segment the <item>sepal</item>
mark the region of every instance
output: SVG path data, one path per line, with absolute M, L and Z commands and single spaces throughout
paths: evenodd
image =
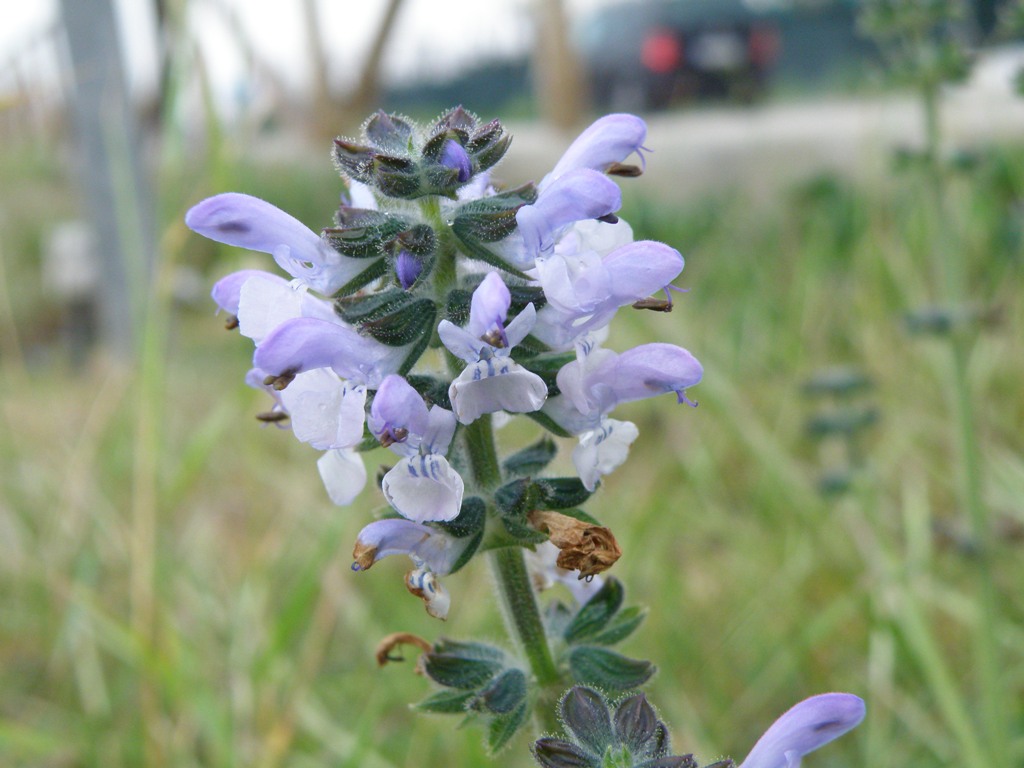
M 632 659 L 605 648 L 589 646 L 576 646 L 567 654 L 570 673 L 574 681 L 581 684 L 593 685 L 607 691 L 627 691 L 638 687 L 647 681 L 657 669 L 650 661 Z
M 478 690 L 490 683 L 506 666 L 506 654 L 501 649 L 481 643 L 441 640 L 428 652 L 423 655 L 423 668 L 426 675 L 435 682 L 447 688 L 453 688 L 461 690 Z
M 401 233 L 409 229 L 411 223 L 404 218 L 380 211 L 341 206 L 335 216 L 336 226 L 325 229 L 324 234 L 331 246 L 340 253 L 353 258 L 377 258 L 385 255 L 388 245 Z
M 624 591 L 621 583 L 613 577 L 609 577 L 599 591 L 593 595 L 589 601 L 580 608 L 563 633 L 563 638 L 570 644 L 578 643 L 600 633 L 620 609 L 624 599 Z
M 516 214 L 520 207 L 535 202 L 537 194 L 534 184 L 528 184 L 518 188 L 491 196 L 469 201 L 461 205 L 456 213 L 451 227 L 460 238 L 469 237 L 480 243 L 491 243 L 499 241 L 512 234 L 517 229 Z
M 558 448 L 554 441 L 547 437 L 543 437 L 540 441 L 514 454 L 505 460 L 503 464 L 504 471 L 507 475 L 524 477 L 533 475 L 544 470 L 557 454 Z

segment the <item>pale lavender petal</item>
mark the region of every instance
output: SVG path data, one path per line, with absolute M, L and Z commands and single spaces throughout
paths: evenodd
M 570 434 L 578 435 L 598 427 L 601 420 L 600 414 L 581 413 L 575 406 L 572 401 L 564 392 L 548 399 L 542 409 L 543 413 L 549 417 L 560 427 Z
M 294 374 L 317 368 L 332 368 L 340 377 L 355 380 L 372 388 L 377 386 L 385 376 L 396 371 L 401 364 L 406 351 L 404 347 L 389 347 L 362 336 L 348 327 L 316 318 L 298 318 L 285 322 L 264 338 L 254 357 L 254 365 L 276 375 Z
M 469 363 L 474 363 L 480 359 L 481 351 L 489 346 L 488 344 L 468 331 L 445 319 L 439 323 L 438 330 L 439 337 L 446 348 L 455 356 Z
M 522 342 L 531 331 L 536 323 L 537 313 L 533 303 L 529 303 L 505 328 L 505 335 L 509 350 Z
M 366 388 L 361 385 L 340 380 L 331 370 L 321 368 L 301 373 L 280 393 L 282 402 L 291 417 L 292 429 L 297 439 L 321 450 L 336 449 L 355 446 L 362 440 L 366 394 Z
M 684 389 L 699 383 L 702 376 L 702 366 L 688 351 L 678 346 L 662 343 L 651 343 L 636 347 L 620 354 L 613 367 L 603 372 L 601 384 L 613 390 L 619 403 L 650 397 L 669 392 L 675 392 L 681 401 L 685 401 Z
M 505 356 L 490 358 L 468 366 L 450 385 L 449 394 L 455 414 L 459 422 L 468 425 L 484 414 L 503 410 L 515 413 L 533 412 L 540 409 L 547 396 L 547 386 L 541 378 Z
M 637 438 L 640 432 L 632 422 L 604 419 L 597 429 L 590 430 L 580 435 L 579 443 L 573 451 L 572 458 L 578 474 L 585 488 L 590 491 L 594 490 L 600 477 L 609 474 L 625 462 L 631 445 Z
M 472 174 L 471 163 L 470 159 L 464 148 L 456 141 L 452 139 L 448 139 L 443 145 L 442 152 L 439 162 L 442 165 L 457 171 L 457 180 L 460 182 L 465 182 L 469 180 Z
M 364 463 L 360 455 L 351 449 L 341 449 L 326 451 L 317 462 L 318 470 L 331 501 L 340 506 L 348 505 L 356 498 L 365 486 L 367 475 Z
M 609 371 L 613 371 L 619 356 L 611 350 L 600 348 L 593 348 L 585 354 L 578 352 L 578 359 L 563 366 L 555 378 L 560 391 L 570 400 L 579 412 L 589 415 L 599 415 L 612 409 L 618 401 L 616 393 L 603 379 Z
M 364 570 L 382 558 L 393 555 L 404 554 L 417 559 L 437 574 L 448 574 L 465 547 L 465 543 L 440 531 L 410 520 L 390 518 L 373 522 L 363 528 L 358 535 L 355 550 L 357 565 L 352 566 L 356 570 Z
M 258 345 L 268 334 L 285 321 L 302 316 L 303 304 L 307 294 L 304 285 L 299 284 L 298 290 L 288 282 L 269 274 L 262 275 L 258 274 L 252 277 L 241 287 L 237 314 L 240 334 L 251 339 Z
M 618 306 L 626 304 L 648 296 L 666 287 L 684 268 L 684 259 L 678 251 L 662 243 L 654 241 L 639 241 L 618 248 L 605 257 L 603 262 L 607 272 L 613 296 Z
M 468 332 L 476 337 L 482 337 L 492 331 L 503 329 L 511 302 L 510 292 L 498 273 L 493 271 L 488 273 L 472 294 L 470 310 L 470 317 L 467 327 Z
M 863 720 L 866 710 L 863 700 L 855 695 L 846 693 L 826 693 L 809 698 L 797 704 L 780 717 L 761 737 L 739 768 L 799 768 L 802 757 L 837 738 L 855 727 Z
M 550 305 L 563 312 L 579 316 L 590 314 L 612 298 L 614 290 L 609 273 L 602 259 L 596 252 L 588 251 L 569 256 L 555 253 L 547 257 L 537 259 L 538 280 Z M 618 302 L 614 302 L 614 308 L 618 307 Z
M 188 211 L 185 218 L 186 224 L 196 232 L 218 242 L 271 254 L 282 268 L 294 277 L 301 279 L 320 293 L 331 294 L 368 266 L 361 260 L 344 257 L 336 251 L 317 234 L 293 217 L 264 200 L 240 193 L 223 193 L 202 201 Z
M 260 277 L 272 281 L 278 282 L 283 285 L 287 285 L 288 281 L 279 276 L 262 270 L 248 269 L 234 272 L 222 278 L 215 283 L 211 292 L 211 296 L 219 308 L 233 315 L 238 315 L 240 294 L 242 287 L 247 280 L 253 277 Z
M 230 245 L 272 254 L 281 244 L 287 244 L 297 255 L 306 254 L 306 260 L 316 260 L 320 239 L 318 235 L 296 219 L 268 202 L 252 196 L 238 193 L 223 193 L 206 199 L 191 208 L 185 216 L 186 225 L 203 236 Z
M 646 137 L 646 126 L 643 120 L 631 114 L 611 114 L 598 119 L 581 133 L 560 159 L 549 177 L 554 179 L 569 171 L 580 168 L 589 168 L 603 173 L 612 164 L 621 162 L 634 152 L 638 151 Z
M 455 433 L 457 421 L 453 412 L 436 405 L 430 407 L 429 416 L 429 421 L 427 429 L 422 435 L 422 441 L 431 453 L 446 454 Z
M 401 430 L 420 439 L 428 430 L 428 410 L 422 396 L 402 376 L 388 375 L 383 381 L 377 391 L 372 404 L 368 422 L 372 433 L 379 439 L 389 431 L 393 440 L 395 430 Z
M 464 490 L 464 482 L 458 472 L 453 469 L 444 457 L 434 454 L 429 454 L 403 458 L 382 479 L 382 490 L 385 497 L 394 509 L 406 518 L 415 522 L 448 521 L 457 517 L 461 509 Z
M 348 190 L 346 203 L 348 207 L 369 210 L 377 210 L 378 206 L 377 201 L 370 186 L 354 180 L 348 179 Z
M 577 221 L 598 218 L 614 212 L 621 207 L 621 192 L 616 184 L 603 174 L 585 168 L 568 172 L 552 182 L 539 196 L 533 205 L 524 206 L 518 210 L 516 217 L 528 254 L 535 255 L 552 247 L 555 234 L 563 227 Z

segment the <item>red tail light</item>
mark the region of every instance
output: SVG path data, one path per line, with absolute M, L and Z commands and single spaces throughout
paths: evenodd
M 779 53 L 780 47 L 779 35 L 773 27 L 755 27 L 750 33 L 748 45 L 750 59 L 752 64 L 758 67 L 765 67 L 771 65 L 776 59 Z
M 673 33 L 663 30 L 654 30 L 644 39 L 641 49 L 640 56 L 641 62 L 645 68 L 656 74 L 668 74 L 680 68 L 683 60 L 683 47 L 681 42 Z

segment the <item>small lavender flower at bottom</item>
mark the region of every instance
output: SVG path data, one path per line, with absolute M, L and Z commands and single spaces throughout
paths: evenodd
M 858 725 L 864 718 L 866 711 L 864 701 L 856 695 L 845 693 L 827 693 L 811 697 L 798 703 L 777 719 L 760 738 L 739 768 L 798 768 L 804 756 L 839 737 Z
M 424 600 L 426 610 L 430 615 L 445 620 L 451 602 L 449 595 L 439 581 L 439 576 L 449 573 L 466 546 L 466 542 L 424 525 L 403 519 L 386 519 L 374 522 L 364 527 L 358 536 L 353 553 L 354 562 L 351 568 L 355 571 L 366 570 L 383 557 L 399 554 L 407 554 L 412 561 L 415 568 L 405 576 L 406 585 L 410 592 Z

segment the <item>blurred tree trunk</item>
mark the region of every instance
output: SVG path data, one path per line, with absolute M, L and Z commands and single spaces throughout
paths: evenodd
M 340 131 L 355 129 L 378 105 L 381 67 L 385 51 L 404 0 L 388 0 L 387 4 L 365 59 L 355 88 L 346 99 L 339 99 L 333 96 L 328 77 L 328 62 L 319 30 L 320 26 L 316 0 L 304 0 L 303 7 L 311 60 L 314 104 L 313 112 L 314 130 L 317 134 L 335 136 Z
M 587 87 L 583 77 L 581 65 L 570 40 L 568 20 L 562 0 L 535 0 L 535 23 L 536 37 L 534 53 L 534 84 L 539 112 L 542 118 L 555 127 L 566 129 L 573 128 L 581 122 L 588 107 Z
M 98 299 L 100 333 L 104 346 L 123 359 L 133 358 L 151 287 L 152 268 L 155 261 L 154 205 L 141 158 L 135 111 L 126 86 L 112 0 L 61 0 L 60 6 L 71 67 L 69 97 L 74 109 L 77 149 L 75 160 L 85 207 L 96 238 L 101 274 Z

